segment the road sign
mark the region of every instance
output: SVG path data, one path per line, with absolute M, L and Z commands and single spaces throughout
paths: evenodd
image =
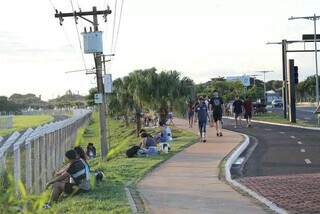
M 250 76 L 246 75 L 242 75 L 244 76 L 232 76 L 226 77 L 226 80 L 229 81 L 240 81 L 245 87 L 250 86 Z
M 102 104 L 103 100 L 102 98 L 102 94 L 100 93 L 98 93 L 94 95 L 94 100 L 95 104 Z
M 302 40 L 314 40 L 314 34 L 303 34 L 302 36 Z M 317 34 L 316 37 L 316 39 L 320 39 L 320 34 Z
M 105 93 L 112 93 L 112 75 L 110 74 L 106 74 L 106 76 L 105 74 L 103 78 L 104 80 L 104 85 Z

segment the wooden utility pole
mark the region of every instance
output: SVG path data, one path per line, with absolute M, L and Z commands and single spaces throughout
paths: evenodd
M 106 101 L 105 97 L 102 73 L 102 62 L 101 58 L 103 53 L 94 53 L 94 60 L 96 69 L 96 73 L 97 85 L 98 93 L 102 95 L 102 102 L 99 106 L 100 131 L 101 156 L 102 160 L 107 155 L 108 149 L 107 137 L 106 116 Z M 101 11 L 97 11 L 97 7 L 93 7 L 93 10 L 88 12 L 84 12 L 80 11 L 78 12 L 74 11 L 73 13 L 64 13 L 56 11 L 55 17 L 60 19 L 60 24 L 62 24 L 64 16 L 65 17 L 74 17 L 76 20 L 78 16 L 79 17 L 93 24 L 94 30 L 95 32 L 99 31 L 98 26 L 98 15 L 103 15 L 106 21 L 106 19 L 107 15 L 111 14 L 111 10 L 109 9 Z M 93 16 L 93 21 L 89 20 L 83 16 Z

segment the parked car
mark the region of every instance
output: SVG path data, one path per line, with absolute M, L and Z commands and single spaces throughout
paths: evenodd
M 253 103 L 253 108 L 254 114 L 258 115 L 262 113 L 266 113 L 267 112 L 266 105 L 262 103 L 256 102 L 257 103 Z
M 276 99 L 271 102 L 273 103 L 271 103 L 273 108 L 278 108 L 276 107 L 281 108 L 283 105 L 283 103 L 281 99 Z

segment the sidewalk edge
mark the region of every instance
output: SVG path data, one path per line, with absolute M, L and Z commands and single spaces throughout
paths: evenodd
M 288 127 L 298 128 L 310 130 L 320 131 L 320 128 L 316 127 L 306 127 L 297 125 L 287 124 L 276 123 L 264 121 L 256 120 L 251 120 L 252 122 L 266 124 L 270 125 L 274 125 Z M 234 117 L 225 116 L 222 118 L 230 119 L 234 119 Z
M 239 188 L 243 191 L 247 193 L 252 197 L 256 199 L 277 213 L 282 214 L 286 214 L 289 213 L 285 210 L 279 207 L 275 204 L 264 197 L 255 192 L 243 185 L 239 183 L 231 178 L 230 170 L 232 165 L 240 155 L 247 147 L 249 145 L 250 141 L 248 136 L 244 134 L 240 134 L 246 139 L 244 141 L 228 158 L 225 165 L 225 176 L 228 183 L 234 186 Z

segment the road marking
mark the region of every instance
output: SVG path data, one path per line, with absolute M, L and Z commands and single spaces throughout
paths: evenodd
M 294 136 L 290 136 L 290 138 L 295 139 L 297 137 Z
M 285 134 L 285 132 L 280 132 L 280 134 Z
M 305 159 L 305 163 L 307 164 L 311 164 L 312 163 L 309 159 Z
M 302 145 L 302 142 L 300 141 L 296 142 L 300 145 Z
M 305 153 L 307 151 L 304 149 L 299 150 L 303 153 Z
M 265 131 L 271 131 L 273 129 L 267 128 L 266 127 Z
M 306 120 L 310 120 L 312 118 L 308 117 L 303 118 Z

